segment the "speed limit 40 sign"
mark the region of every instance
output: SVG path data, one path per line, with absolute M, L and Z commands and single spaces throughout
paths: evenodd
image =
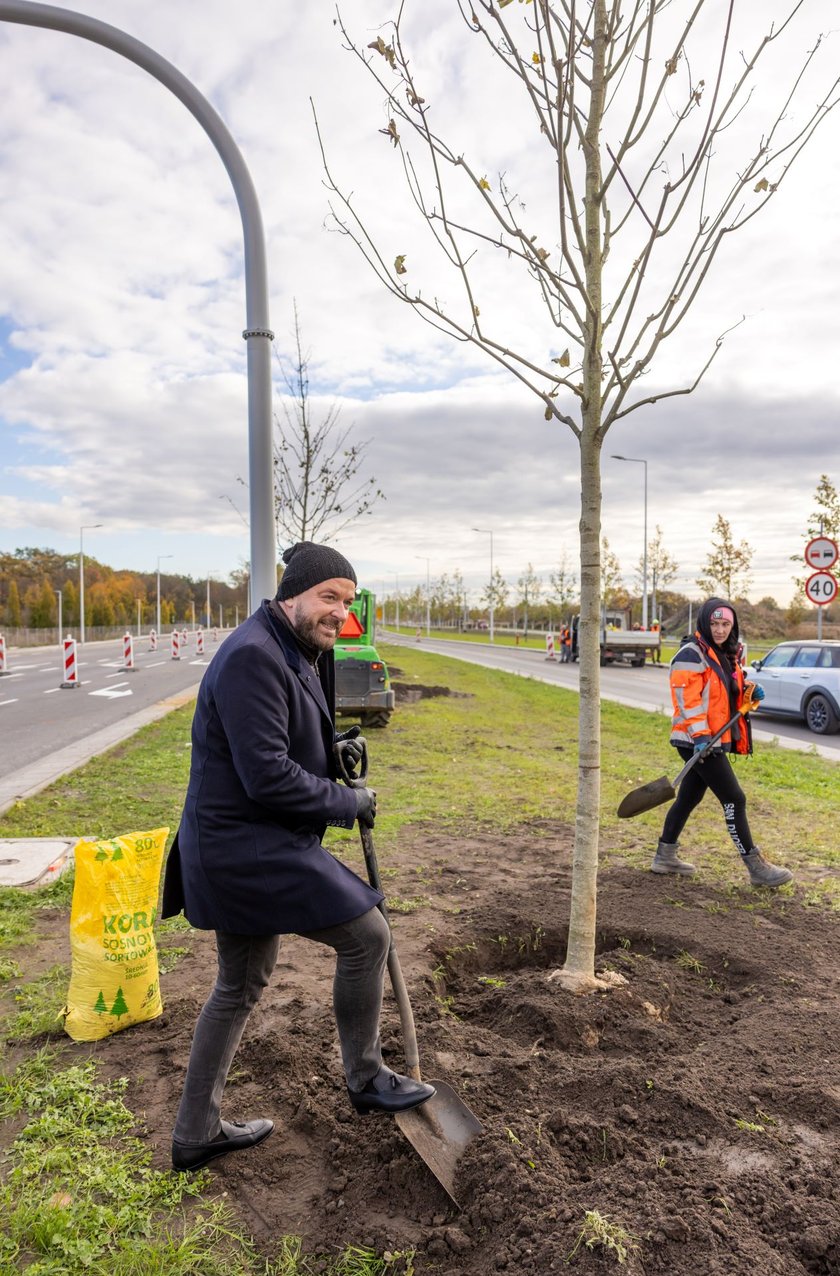
M 805 582 L 805 594 L 811 602 L 819 606 L 824 606 L 830 604 L 836 596 L 838 587 L 837 579 L 827 571 L 813 573 Z

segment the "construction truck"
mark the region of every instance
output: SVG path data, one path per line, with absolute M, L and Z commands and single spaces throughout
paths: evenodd
M 602 613 L 599 639 L 600 645 L 600 665 L 604 666 L 620 661 L 628 661 L 632 666 L 644 667 L 647 652 L 659 651 L 661 644 L 661 634 L 659 629 L 635 629 L 631 627 L 629 611 L 604 609 Z M 579 661 L 579 614 L 571 618 L 572 640 L 572 661 Z
M 395 694 L 391 687 L 387 668 L 375 649 L 375 622 L 376 616 L 375 595 L 369 590 L 359 587 L 335 646 L 336 712 L 338 716 L 358 718 L 363 728 L 387 727 L 395 702 Z

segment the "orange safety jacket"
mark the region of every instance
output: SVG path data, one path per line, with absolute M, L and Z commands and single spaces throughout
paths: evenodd
M 673 708 L 671 744 L 692 747 L 698 737 L 713 735 L 732 717 L 727 675 L 716 653 L 702 638 L 698 632 L 680 648 L 670 664 L 670 683 Z M 726 731 L 718 743 L 725 750 L 741 754 L 752 752 L 751 733 L 747 719 L 742 718 Z M 738 691 L 737 700 L 738 708 L 743 703 L 745 676 L 740 660 L 740 648 L 733 664 Z

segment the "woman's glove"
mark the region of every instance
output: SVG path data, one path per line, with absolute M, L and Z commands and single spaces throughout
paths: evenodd
M 711 737 L 707 735 L 703 736 L 695 737 L 693 743 L 693 751 L 695 755 L 706 753 Z
M 751 699 L 755 702 L 762 702 L 766 695 L 766 692 L 764 688 L 757 684 L 751 684 Z
M 357 817 L 359 824 L 370 828 L 374 827 L 376 812 L 376 792 L 368 787 L 354 789 L 357 803 Z

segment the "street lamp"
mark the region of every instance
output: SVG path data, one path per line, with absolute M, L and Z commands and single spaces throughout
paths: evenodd
M 396 591 L 396 609 L 395 626 L 398 633 L 400 629 L 400 598 L 399 575 L 395 573 Z
M 414 556 L 421 561 L 425 561 L 427 568 L 426 593 L 426 631 L 427 637 L 430 636 L 430 558 L 419 555 Z
M 647 460 L 640 458 L 635 458 L 612 454 L 612 459 L 643 464 L 644 468 L 644 540 L 643 563 L 643 591 L 642 614 L 642 628 L 647 631 L 648 627 L 647 556 L 648 552 L 647 529 Z
M 63 604 L 63 592 L 60 588 L 55 590 L 57 595 L 58 603 L 58 638 L 59 646 L 62 647 L 63 614 L 62 612 Z
M 489 529 L 484 529 L 473 527 L 472 530 L 481 534 L 488 534 L 490 538 L 490 582 L 488 594 L 489 610 L 489 641 L 494 643 L 494 575 L 493 552 L 493 531 Z
M 80 550 L 79 563 L 80 585 L 80 641 L 83 645 L 85 641 L 85 610 L 84 587 L 84 567 L 83 534 L 84 530 L 91 530 L 100 528 L 104 525 L 97 524 L 95 525 L 84 525 L 80 527 Z
M 157 556 L 157 565 L 156 574 L 157 578 L 156 599 L 156 632 L 159 636 L 161 632 L 160 586 L 160 564 L 163 559 L 173 557 L 173 554 L 166 554 Z

